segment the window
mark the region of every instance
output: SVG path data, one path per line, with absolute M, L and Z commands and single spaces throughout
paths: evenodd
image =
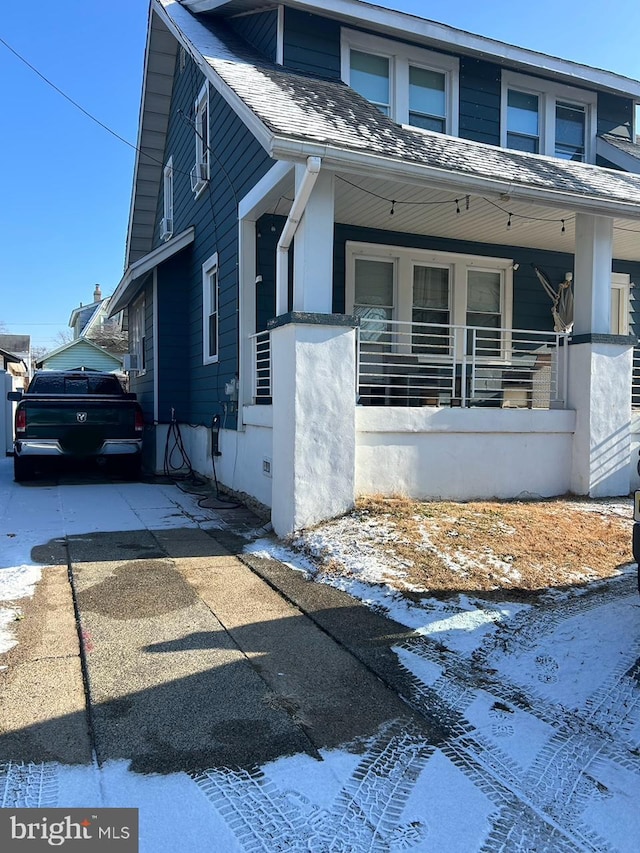
M 450 285 L 450 268 L 414 264 L 413 272 L 412 323 L 436 324 L 443 327 L 432 330 L 427 334 L 414 331 L 412 350 L 417 353 L 430 353 L 447 352 L 449 347 L 449 329 L 451 312 Z
M 630 277 L 628 274 L 616 273 L 612 273 L 611 288 L 611 334 L 622 335 L 629 335 L 630 296 Z
M 583 90 L 506 71 L 502 75 L 502 101 L 501 144 L 506 147 L 532 153 L 537 153 L 580 162 L 594 162 L 597 95 Z
M 143 296 L 134 303 L 130 309 L 129 324 L 130 352 L 132 356 L 132 367 L 140 373 L 144 373 L 146 369 L 145 347 L 146 341 L 145 330 L 146 332 L 145 319 L 146 314 L 145 305 L 145 298 Z
M 458 80 L 459 62 L 457 58 L 371 35 L 342 29 L 342 76 L 344 81 L 384 113 L 403 125 L 454 135 L 458 132 Z
M 477 328 L 469 335 L 475 335 L 475 350 L 482 356 L 491 356 L 495 357 L 500 355 L 500 334 L 499 330 L 502 325 L 502 296 L 503 290 L 502 281 L 503 271 L 472 269 L 467 269 L 467 300 L 466 325 Z M 497 331 L 488 331 L 492 329 Z
M 404 324 L 413 323 L 411 352 L 447 355 L 452 351 L 451 325 L 477 327 L 475 334 L 479 356 L 500 357 L 500 329 L 512 327 L 512 259 L 483 257 L 362 243 L 347 243 L 347 264 L 346 295 L 347 311 L 368 319 L 380 320 L 379 328 L 369 322 L 360 332 L 364 340 L 383 342 L 382 333 L 390 328 L 389 319 Z M 465 344 L 459 336 L 458 345 L 461 351 Z M 414 324 L 430 324 L 426 329 Z
M 168 164 L 164 167 L 163 180 L 163 217 L 161 221 L 160 232 L 160 240 L 168 240 L 173 235 L 173 167 L 172 158 L 169 158 Z
M 203 363 L 208 364 L 218 361 L 218 307 L 219 303 L 218 284 L 218 257 L 216 253 L 203 264 Z
M 380 323 L 367 323 L 361 334 L 363 340 L 372 342 L 385 343 L 389 337 L 389 325 L 386 321 L 391 320 L 393 315 L 395 280 L 395 266 L 393 261 L 382 261 L 378 259 L 356 258 L 355 263 L 354 278 L 355 276 L 353 314 L 368 321 L 374 320 Z
M 350 54 L 350 75 L 351 87 L 361 94 L 378 108 L 385 115 L 390 115 L 390 61 L 387 57 L 368 54 L 353 50 Z
M 195 103 L 195 137 L 196 161 L 191 173 L 191 187 L 196 196 L 201 194 L 209 179 L 209 163 L 210 159 L 209 148 L 209 102 L 208 83 L 205 83 Z

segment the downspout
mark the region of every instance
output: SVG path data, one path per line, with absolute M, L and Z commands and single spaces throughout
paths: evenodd
M 276 251 L 276 317 L 288 312 L 288 252 L 302 217 L 319 174 L 322 160 L 318 157 L 312 156 L 307 159 L 306 168 L 278 243 Z

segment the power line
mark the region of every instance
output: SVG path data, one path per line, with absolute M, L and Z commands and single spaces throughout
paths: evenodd
M 48 85 L 90 119 L 120 141 L 134 150 L 139 151 L 136 145 L 133 144 L 113 130 L 88 111 L 56 85 L 42 73 L 0 36 L 0 42 L 13 54 Z

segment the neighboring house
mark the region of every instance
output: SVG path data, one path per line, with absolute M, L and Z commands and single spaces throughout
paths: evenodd
M 85 369 L 99 370 L 109 372 L 122 372 L 123 357 L 111 353 L 84 337 L 80 337 L 46 354 L 36 362 L 37 369 L 58 370 Z
M 100 285 L 96 284 L 93 295 L 93 302 L 86 305 L 81 304 L 72 311 L 68 324 L 73 331 L 74 340 L 83 337 L 98 343 L 112 353 L 117 354 L 127 351 L 127 343 L 126 332 L 123 331 L 122 312 L 113 317 L 108 316 L 111 297 L 103 298 Z
M 0 334 L 0 365 L 13 376 L 15 389 L 22 388 L 27 384 L 30 377 L 31 353 L 31 340 L 29 335 L 22 335 Z
M 451 498 L 626 494 L 637 482 L 638 437 L 632 401 L 635 325 L 633 285 L 640 282 L 640 150 L 635 141 L 640 82 L 354 0 L 294 1 L 265 6 L 262 0 L 152 0 L 125 270 L 108 310 L 129 314 L 131 385 L 146 409 L 152 465 L 159 471 L 174 417 L 195 469 L 271 506 L 275 532 L 284 534 L 349 510 L 358 494 L 375 493 Z M 633 398 L 640 405 L 640 382 Z

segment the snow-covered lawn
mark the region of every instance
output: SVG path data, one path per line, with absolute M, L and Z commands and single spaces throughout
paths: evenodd
M 250 551 L 288 563 L 317 583 L 332 583 L 415 631 L 395 648 L 399 661 L 412 676 L 410 702 L 443 733 L 440 741 L 428 742 L 404 720 L 392 721 L 367 742 L 321 753 L 322 761 L 299 755 L 245 771 L 213 767 L 200 774 L 141 775 L 130 772 L 127 761 L 77 767 L 8 761 L 0 765 L 0 796 L 3 806 L 134 807 L 140 809 L 140 850 L 146 853 L 230 853 L 245 851 L 377 853 L 439 851 L 446 853 L 557 851 L 636 851 L 640 834 L 637 794 L 640 789 L 640 607 L 634 567 L 622 568 L 613 578 L 526 598 L 484 598 L 470 591 L 444 597 L 425 595 L 403 575 L 406 568 L 384 554 L 394 530 L 373 523 L 364 528 L 342 521 L 342 531 L 314 531 L 323 541 L 300 543 L 332 554 L 326 571 L 317 560 L 267 538 L 249 544 Z M 12 484 L 9 460 L 0 460 L 0 650 L 12 645 L 20 598 L 31 594 L 42 570 L 31 561 L 31 548 L 54 537 L 103 530 L 165 529 L 174 526 L 216 527 L 221 522 L 214 512 L 199 507 L 195 498 L 167 485 L 119 484 L 25 488 Z

